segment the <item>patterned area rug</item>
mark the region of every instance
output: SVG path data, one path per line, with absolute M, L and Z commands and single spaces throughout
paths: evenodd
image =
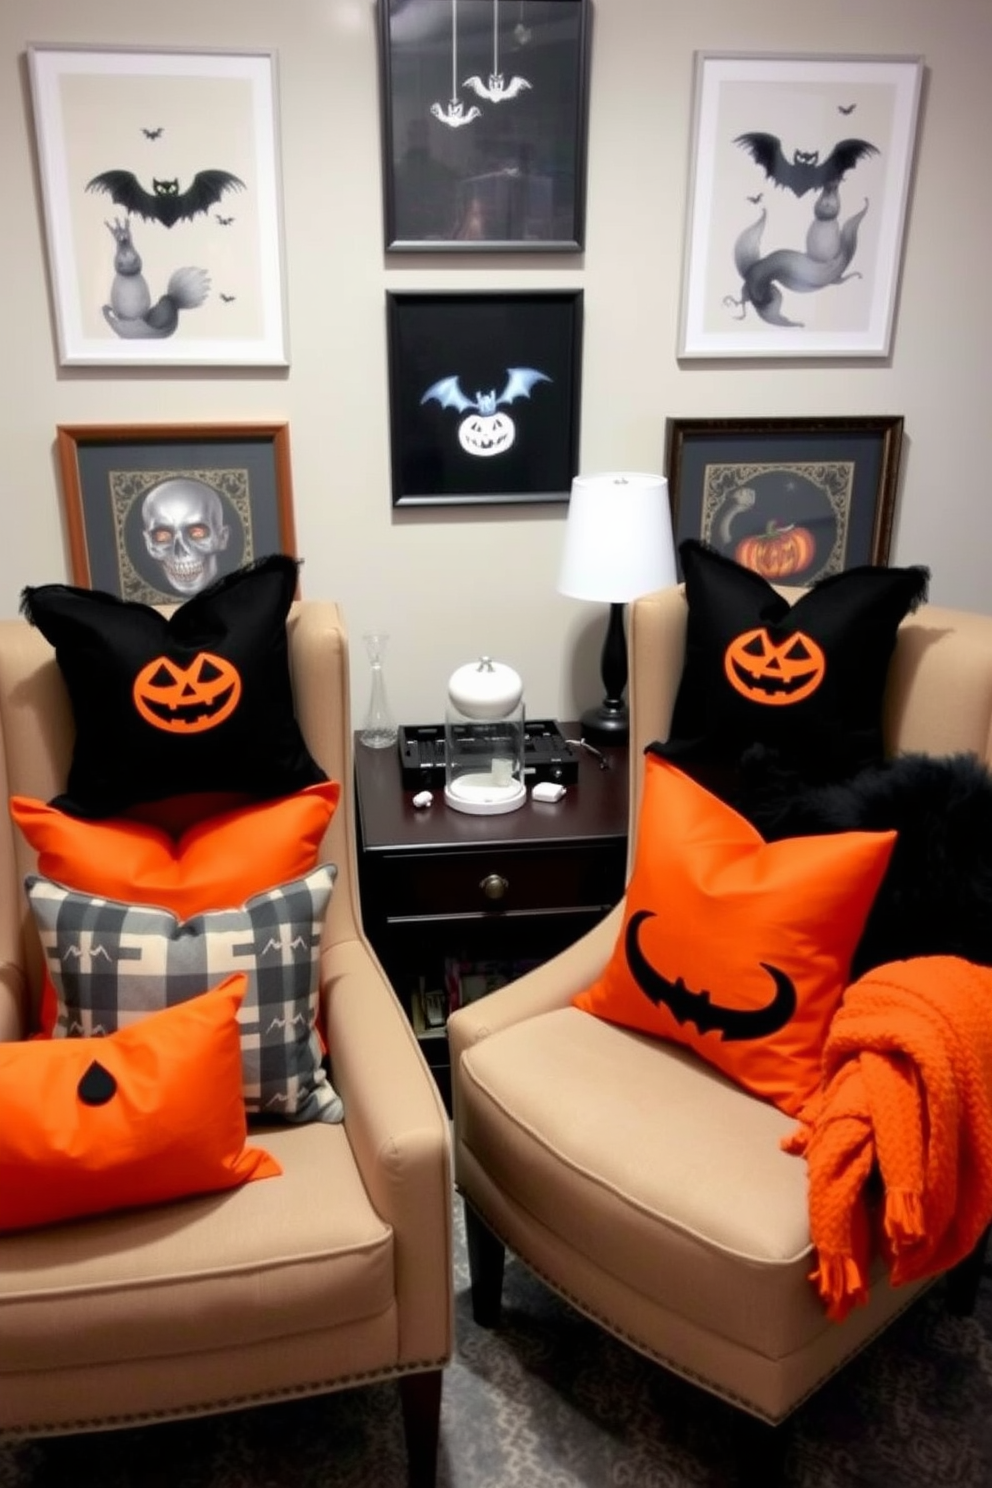
M 492 1334 L 472 1323 L 460 1204 L 456 1204 L 456 1355 L 446 1375 L 438 1488 L 723 1488 L 732 1481 L 732 1411 L 618 1344 L 569 1308 L 509 1258 L 504 1294 L 504 1328 Z M 992 1283 L 985 1281 L 976 1314 L 963 1320 L 946 1314 L 940 1286 L 934 1288 L 798 1412 L 791 1425 L 787 1481 L 796 1488 L 983 1488 L 992 1483 Z M 402 1430 L 396 1388 L 383 1385 L 203 1420 L 0 1448 L 0 1488 L 400 1488 L 404 1481 Z

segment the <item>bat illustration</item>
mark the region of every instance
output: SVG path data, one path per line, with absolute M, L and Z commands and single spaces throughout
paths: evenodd
M 489 77 L 486 84 L 478 74 L 464 80 L 463 87 L 471 89 L 478 96 L 494 103 L 515 98 L 522 90 L 531 89 L 532 85 L 522 76 L 514 76 L 507 84 L 502 74 L 493 73 Z
M 233 216 L 226 216 L 218 214 L 215 214 L 215 219 L 219 225 L 226 226 L 231 225 L 235 220 Z
M 225 303 L 231 303 L 235 300 L 236 296 L 222 292 L 221 291 L 220 296 L 221 301 Z
M 693 1023 L 701 1035 L 716 1029 L 721 1039 L 731 1042 L 767 1037 L 782 1028 L 795 1013 L 797 998 L 793 982 L 787 975 L 768 963 L 759 963 L 772 979 L 775 987 L 774 998 L 763 1007 L 751 1010 L 730 1008 L 713 1002 L 709 991 L 690 991 L 680 976 L 674 983 L 662 976 L 648 961 L 638 943 L 639 928 L 645 919 L 655 918 L 651 911 L 639 910 L 630 917 L 625 936 L 625 952 L 631 974 L 639 987 L 653 1004 L 666 1006 L 679 1024 Z
M 461 413 L 472 408 L 484 415 L 492 415 L 500 405 L 511 403 L 519 397 L 529 397 L 533 385 L 540 381 L 552 381 L 547 375 L 533 368 L 514 367 L 507 369 L 507 380 L 499 395 L 494 388 L 488 392 L 477 392 L 474 398 L 467 396 L 462 390 L 457 376 L 449 376 L 438 380 L 429 387 L 421 399 L 421 405 L 433 399 L 437 400 L 443 408 L 453 407 Z
M 156 140 L 163 134 L 163 129 L 161 126 L 153 129 L 143 128 L 142 132 L 145 137 L 150 140 Z
M 844 115 L 850 115 L 856 107 L 855 103 L 850 105 L 838 105 L 838 111 Z
M 836 185 L 863 158 L 881 153 L 872 143 L 858 139 L 846 139 L 836 144 L 828 157 L 821 164 L 818 152 L 795 151 L 791 162 L 785 158 L 779 138 L 768 133 L 752 132 L 737 136 L 733 142 L 747 151 L 776 185 L 789 189 L 800 199 L 808 191 Z
M 470 123 L 480 116 L 482 111 L 473 104 L 466 112 L 461 101 L 456 99 L 449 102 L 445 109 L 438 101 L 430 105 L 430 113 L 441 122 L 453 128 L 460 128 Z
M 748 195 L 747 200 L 754 205 L 760 204 L 763 197 L 763 193 L 758 193 L 754 195 Z
M 145 190 L 132 172 L 124 170 L 110 170 L 97 175 L 87 183 L 86 190 L 107 192 L 115 204 L 149 221 L 158 222 L 170 229 L 179 220 L 191 220 L 219 202 L 225 190 L 244 190 L 244 182 L 227 171 L 214 169 L 197 172 L 187 190 L 180 192 L 178 179 L 164 180 L 153 179 L 151 193 Z

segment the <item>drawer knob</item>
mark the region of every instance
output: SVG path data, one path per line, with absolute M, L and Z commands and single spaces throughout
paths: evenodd
M 497 874 L 493 873 L 486 876 L 480 883 L 480 888 L 487 899 L 494 901 L 502 899 L 509 888 L 508 880 Z

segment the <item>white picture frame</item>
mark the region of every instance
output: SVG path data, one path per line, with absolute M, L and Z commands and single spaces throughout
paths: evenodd
M 288 360 L 275 54 L 269 51 L 222 52 L 206 50 L 111 48 L 31 44 L 27 50 L 59 361 L 66 366 L 287 366 Z
M 678 356 L 682 358 L 885 358 L 891 349 L 924 65 L 921 57 L 762 55 L 696 52 L 694 62 L 693 114 Z

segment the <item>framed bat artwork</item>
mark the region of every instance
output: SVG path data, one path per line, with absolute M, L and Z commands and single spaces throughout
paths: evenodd
M 584 242 L 590 15 L 589 0 L 378 0 L 385 237 L 386 251 L 580 251 Z
M 31 45 L 28 56 L 59 357 L 62 365 L 195 366 L 283 366 L 288 364 L 274 54 Z
M 923 70 L 921 58 L 872 56 L 770 56 L 697 53 L 679 355 L 684 358 L 885 357 L 891 346 Z
M 387 307 L 393 506 L 555 502 L 567 502 L 578 461 L 582 322 L 582 291 L 387 293 Z

